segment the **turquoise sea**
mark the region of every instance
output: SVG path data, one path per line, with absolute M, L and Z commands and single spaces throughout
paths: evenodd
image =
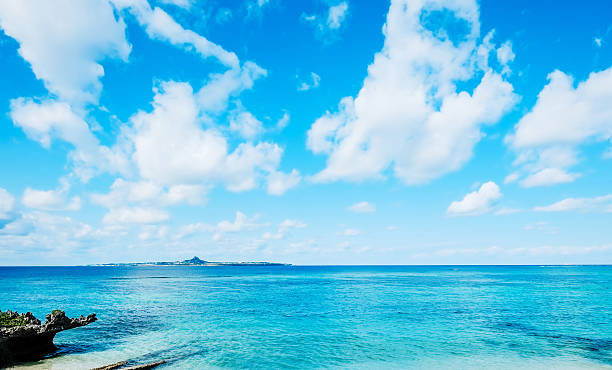
M 25 366 L 48 369 L 85 369 L 122 360 L 145 362 L 166 359 L 170 361 L 158 369 L 221 369 L 238 368 L 261 369 L 293 368 L 372 369 L 469 369 L 538 368 L 545 369 L 612 368 L 612 267 L 602 266 L 322 266 L 227 267 L 174 266 L 118 267 L 0 267 L 0 310 L 32 311 L 39 319 L 56 307 L 64 309 L 69 316 L 95 312 L 100 320 L 88 326 L 58 334 L 55 341 L 59 348 L 57 355 Z

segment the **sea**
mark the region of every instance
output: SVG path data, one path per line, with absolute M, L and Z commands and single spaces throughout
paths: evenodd
M 0 310 L 32 311 L 40 320 L 53 309 L 63 309 L 69 317 L 95 313 L 100 320 L 88 326 L 59 333 L 54 340 L 58 350 L 37 362 L 21 364 L 16 368 L 49 369 L 88 369 L 124 360 L 133 365 L 167 359 L 159 369 L 579 369 L 612 369 L 612 267 L 605 266 L 167 266 L 85 266 L 81 267 L 0 267 Z

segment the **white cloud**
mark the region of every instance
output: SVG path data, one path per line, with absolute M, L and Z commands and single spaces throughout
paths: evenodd
M 502 197 L 499 187 L 494 182 L 490 181 L 489 182 L 482 184 L 478 190 L 468 194 L 460 201 L 455 201 L 451 203 L 447 210 L 447 214 L 455 216 L 466 216 L 479 215 L 490 211 L 493 203 L 494 202 Z
M 169 219 L 168 213 L 158 209 L 152 208 L 132 207 L 134 208 L 122 207 L 120 208 L 112 209 L 104 215 L 102 222 L 106 224 L 154 224 L 163 222 Z
M 340 29 L 347 17 L 349 4 L 346 0 L 335 4 L 331 3 L 326 13 L 320 14 L 310 14 L 302 13 L 301 20 L 306 23 L 311 24 L 317 32 L 317 35 L 323 37 L 328 37 L 334 34 L 334 32 Z
M 344 1 L 334 6 L 330 6 L 328 13 L 327 22 L 327 26 L 331 29 L 338 29 L 342 24 L 342 23 L 346 17 L 346 14 L 348 10 L 348 2 Z
M 254 63 L 248 61 L 243 64 L 242 69 L 231 69 L 223 73 L 219 73 L 211 74 L 203 87 L 197 92 L 197 100 L 201 110 L 208 116 L 214 115 L 224 111 L 227 107 L 229 99 L 238 95 L 243 91 L 252 88 L 256 80 L 267 75 L 266 71 Z
M 587 80 L 580 83 L 574 89 L 574 82 L 572 77 L 558 70 L 553 72 L 548 76 L 549 82 L 538 95 L 538 99 L 532 110 L 521 118 L 515 129 L 515 134 L 507 138 L 513 147 L 519 149 L 555 144 L 572 144 L 579 143 L 590 137 L 608 139 L 612 136 L 612 107 L 607 103 L 612 97 L 612 68 L 596 73 L 592 73 Z
M 206 200 L 204 196 L 206 189 L 203 185 L 182 184 L 170 186 L 165 194 L 162 194 L 162 201 L 168 204 L 173 205 L 185 203 L 191 205 L 203 205 Z
M 43 210 L 68 210 L 75 211 L 81 209 L 81 199 L 77 195 L 67 200 L 67 193 L 69 189 L 66 187 L 60 187 L 59 189 L 51 190 L 37 190 L 29 187 L 25 189 L 22 199 L 22 202 L 26 207 Z
M 141 231 L 138 235 L 139 239 L 144 241 L 151 240 L 161 240 L 165 239 L 168 235 L 169 231 L 168 227 L 165 225 L 144 225 L 141 230 Z
M 15 246 L 18 244 L 32 248 L 43 248 L 53 250 L 59 254 L 69 248 L 76 247 L 80 245 L 84 238 L 89 237 L 93 231 L 92 227 L 82 222 L 76 221 L 69 217 L 55 215 L 37 211 L 22 214 L 20 218 L 9 224 L 4 229 L 0 229 L 0 244 L 7 242 Z
M 301 229 L 307 227 L 307 224 L 298 220 L 286 219 L 280 223 L 279 222 L 278 228 L 276 232 L 266 232 L 262 235 L 262 239 L 267 240 L 279 240 L 284 239 L 288 231 L 292 229 Z
M 128 204 L 149 205 L 147 206 L 159 205 L 163 206 L 180 204 L 201 205 L 205 203 L 205 198 L 206 188 L 201 185 L 180 184 L 167 187 L 162 186 L 150 181 L 143 181 L 133 182 L 122 179 L 116 179 L 111 186 L 109 193 L 105 194 L 94 193 L 90 196 L 93 203 L 102 205 L 108 208 L 115 208 Z
M 77 1 L 65 0 L 44 1 L 27 0 L 0 2 L 0 25 L 6 34 L 19 42 L 19 53 L 30 65 L 37 78 L 43 81 L 49 91 L 63 100 L 78 104 L 87 103 L 96 103 L 101 89 L 100 79 L 104 74 L 104 69 L 99 62 L 107 58 L 119 58 L 127 61 L 131 48 L 125 37 L 125 23 L 120 19 L 116 19 L 111 5 L 106 0 Z
M 234 221 L 223 220 L 214 225 L 202 222 L 194 223 L 182 226 L 176 234 L 175 239 L 182 239 L 189 236 L 200 233 L 212 233 L 212 239 L 220 242 L 227 233 L 237 233 L 253 231 L 269 225 L 269 224 L 257 222 L 257 216 L 252 217 L 248 217 L 243 213 L 237 210 Z M 262 235 L 262 239 L 269 240 L 277 240 L 282 239 L 288 230 L 294 228 L 303 228 L 307 225 L 297 220 L 290 220 L 288 219 L 279 224 L 277 232 L 266 232 Z
M 190 30 L 186 30 L 161 8 L 157 7 L 152 8 L 146 0 L 111 0 L 114 5 L 119 9 L 126 9 L 134 15 L 138 21 L 145 29 L 149 37 L 168 42 L 175 45 L 180 46 L 187 50 L 193 49 L 197 52 L 204 58 L 213 57 L 226 66 L 233 69 L 239 69 L 239 61 L 236 55 L 232 52 L 228 52 L 220 46 L 210 41 L 204 37 Z
M 208 233 L 214 231 L 214 226 L 205 223 L 200 222 L 194 223 L 182 226 L 179 230 L 175 235 L 175 239 L 179 240 L 197 233 Z
M 368 213 L 375 212 L 376 210 L 376 206 L 366 201 L 364 201 L 352 205 L 348 208 L 351 212 L 360 213 Z
M 215 228 L 215 233 L 213 236 L 213 240 L 218 240 L 222 238 L 224 234 L 229 233 L 235 233 L 244 231 L 249 230 L 255 230 L 263 225 L 255 223 L 256 217 L 248 218 L 244 213 L 237 211 L 236 213 L 235 220 L 232 222 L 225 220 L 218 223 Z
M 267 177 L 268 184 L 267 189 L 268 193 L 272 195 L 282 195 L 288 190 L 298 185 L 301 180 L 301 176 L 298 170 L 294 169 L 289 173 L 285 173 L 278 171 L 274 171 L 270 173 Z
M 240 143 L 233 152 L 229 152 L 229 145 L 226 138 L 215 128 L 201 129 L 198 119 L 199 107 L 190 85 L 186 83 L 167 82 L 161 85 L 154 98 L 152 113 L 140 112 L 131 118 L 132 128 L 126 131 L 127 140 L 133 143 L 134 149 L 133 158 L 142 177 L 150 181 L 164 185 L 224 182 L 230 191 L 242 191 L 254 188 L 261 173 L 271 173 L 278 167 L 283 150 L 274 143 L 263 142 L 256 144 Z
M 582 144 L 597 141 L 609 141 L 612 137 L 612 107 L 609 103 L 612 99 L 612 67 L 601 72 L 591 73 L 587 80 L 579 83 L 575 88 L 573 78 L 560 71 L 554 71 L 548 76 L 549 82 L 539 94 L 536 103 L 530 112 L 523 116 L 515 127 L 515 132 L 505 140 L 518 155 L 516 163 L 523 171 L 529 173 L 524 185 L 537 186 L 574 181 L 580 175 L 568 173 L 568 169 L 578 162 L 577 148 Z
M 305 91 L 316 88 L 319 86 L 320 80 L 321 79 L 319 75 L 313 72 L 312 71 L 310 75 L 311 79 L 311 82 L 305 81 L 303 81 L 298 85 L 297 90 L 300 91 Z
M 129 173 L 129 162 L 120 149 L 103 146 L 93 134 L 84 120 L 74 113 L 70 106 L 66 103 L 48 100 L 38 103 L 31 99 L 18 98 L 11 101 L 11 109 L 10 116 L 16 126 L 21 127 L 28 137 L 38 142 L 45 148 L 50 148 L 52 140 L 57 139 L 70 143 L 75 149 L 69 154 L 75 166 L 75 172 L 84 180 L 88 180 L 95 172 L 106 171 L 113 173 Z
M 245 62 L 241 67 L 236 55 L 228 52 L 191 31 L 186 30 L 160 8 L 152 8 L 145 0 L 112 0 L 113 5 L 120 10 L 126 10 L 135 15 L 150 36 L 190 49 L 194 49 L 203 57 L 214 57 L 231 69 L 221 73 L 212 74 L 195 96 L 189 84 L 169 82 L 163 84 L 156 92 L 152 113 L 140 112 L 132 117 L 128 125 L 123 126 L 114 148 L 101 145 L 80 112 L 76 113 L 69 103 L 48 99 L 41 102 L 23 98 L 15 99 L 11 102 L 11 117 L 16 126 L 21 127 L 30 138 L 49 148 L 53 140 L 66 141 L 75 147 L 69 154 L 76 174 L 84 181 L 100 173 L 119 174 L 126 178 L 143 177 L 135 182 L 152 184 L 165 189 L 158 194 L 163 195 L 161 205 L 184 202 L 197 203 L 205 187 L 218 182 L 224 183 L 231 191 L 241 191 L 253 188 L 268 175 L 275 174 L 283 151 L 277 144 L 267 142 L 252 143 L 238 143 L 232 152 L 225 135 L 227 128 L 219 124 L 230 100 L 246 89 L 250 89 L 256 79 L 266 75 L 266 71 L 251 62 Z M 263 130 L 262 124 L 238 102 L 239 111 L 227 127 L 252 141 Z M 286 189 L 297 181 L 293 172 L 284 183 Z M 271 187 L 277 192 L 282 192 L 281 185 Z M 122 33 L 125 26 L 120 22 Z
M 547 206 L 542 206 L 534 207 L 534 211 L 545 212 L 556 212 L 579 211 L 597 211 L 612 212 L 612 195 L 607 195 L 603 196 L 590 198 L 567 198 L 549 205 Z
M 459 168 L 471 158 L 473 148 L 482 136 L 481 127 L 488 124 L 494 124 L 514 105 L 517 99 L 510 84 L 489 67 L 480 67 L 477 42 L 479 35 L 479 10 L 476 1 L 450 2 L 445 4 L 448 8 L 439 3 L 398 0 L 392 2 L 385 27 L 385 45 L 368 68 L 368 74 L 356 98 L 348 97 L 341 100 L 338 112 L 327 113 L 315 121 L 308 133 L 307 146 L 315 153 L 328 154 L 327 167 L 314 177 L 315 181 L 353 180 L 358 181 L 370 178 L 380 178 L 383 171 L 392 166 L 397 177 L 407 184 L 423 183 Z M 449 39 L 444 30 L 429 31 L 421 15 L 446 10 L 465 23 L 469 28 L 463 38 L 455 43 Z M 477 73 L 483 74 L 472 93 L 457 90 L 456 82 L 476 77 Z
M 574 174 L 568 173 L 561 169 L 557 168 L 546 168 L 531 174 L 519 183 L 524 187 L 528 187 L 549 186 L 558 184 L 571 182 L 580 176 L 578 174 Z
M 0 225 L 2 225 L 2 221 L 8 220 L 13 218 L 12 213 L 14 209 L 15 201 L 14 197 L 6 190 L 0 187 Z
M 507 41 L 497 49 L 497 58 L 500 63 L 503 67 L 502 72 L 506 74 L 510 73 L 509 63 L 515 60 L 515 55 L 512 49 L 512 41 Z
M 250 140 L 254 139 L 258 136 L 264 131 L 262 122 L 257 119 L 254 115 L 247 111 L 238 111 L 233 113 L 230 119 L 230 130 L 239 134 L 242 138 Z

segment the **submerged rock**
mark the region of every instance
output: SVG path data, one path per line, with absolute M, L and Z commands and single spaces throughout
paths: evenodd
M 46 315 L 46 320 L 44 324 L 30 313 L 20 314 L 12 311 L 0 312 L 0 366 L 4 366 L 16 361 L 23 361 L 36 360 L 46 353 L 51 352 L 56 349 L 53 343 L 53 339 L 58 332 L 87 325 L 97 320 L 96 315 L 92 314 L 85 317 L 81 316 L 77 318 L 68 318 L 62 310 L 55 310 L 50 314 Z

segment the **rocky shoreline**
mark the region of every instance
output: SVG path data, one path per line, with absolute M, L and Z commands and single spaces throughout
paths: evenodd
M 33 314 L 29 312 L 22 314 L 9 310 L 4 312 L 0 310 L 0 367 L 16 362 L 38 360 L 45 354 L 53 352 L 56 348 L 53 342 L 55 335 L 59 332 L 87 325 L 96 321 L 97 319 L 95 314 L 91 314 L 85 317 L 81 316 L 77 318 L 68 318 L 62 310 L 55 310 L 50 314 L 46 315 L 46 320 L 43 325 Z

